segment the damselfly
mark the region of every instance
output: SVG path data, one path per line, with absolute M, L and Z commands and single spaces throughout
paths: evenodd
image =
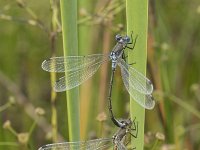
M 135 69 L 130 65 L 126 63 L 123 57 L 125 47 L 126 48 L 132 49 L 135 47 L 129 47 L 130 44 L 133 44 L 132 33 L 131 36 L 131 40 L 129 36 L 122 36 L 118 34 L 115 38 L 117 42 L 115 46 L 109 54 L 96 54 L 85 56 L 75 56 L 57 57 L 53 57 L 42 62 L 42 66 L 43 70 L 50 72 L 66 72 L 67 77 L 61 77 L 55 84 L 54 88 L 56 92 L 60 92 L 71 89 L 81 84 L 93 75 L 97 71 L 101 64 L 111 59 L 112 65 L 112 70 L 111 83 L 114 75 L 114 71 L 116 70 L 117 64 L 121 68 L 121 72 L 123 81 L 126 88 L 132 98 L 138 103 L 142 106 L 147 109 L 151 109 L 155 106 L 155 101 L 151 95 L 153 91 L 153 86 L 150 80 L 148 79 L 142 74 Z M 109 92 L 109 97 L 111 97 L 111 92 Z M 145 99 L 141 99 L 142 96 Z
M 114 150 L 127 150 L 126 146 L 124 145 L 124 141 L 127 134 L 128 133 L 135 138 L 137 138 L 138 128 L 138 124 L 134 119 L 133 123 L 130 119 L 128 119 L 120 122 L 124 123 L 124 128 L 119 128 L 119 129 L 115 135 L 111 138 L 103 138 L 86 141 L 71 142 L 67 142 L 50 144 L 45 145 L 39 148 L 39 150 L 110 150 L 116 149 Z M 133 129 L 132 127 L 133 125 Z M 134 134 L 133 132 L 134 130 Z

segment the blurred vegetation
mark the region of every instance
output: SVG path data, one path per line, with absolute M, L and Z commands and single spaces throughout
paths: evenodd
M 9 0 L 5 1 L 1 0 L 0 5 L 0 115 L 0 149 L 15 150 L 38 149 L 41 145 L 58 141 L 68 141 L 67 121 L 65 93 L 52 94 L 50 74 L 41 69 L 41 62 L 45 59 L 54 56 L 59 56 L 63 55 L 62 41 L 60 21 L 60 8 L 58 0 L 46 0 L 38 1 L 30 0 L 26 1 L 20 0 Z M 200 69 L 200 46 L 199 42 L 200 36 L 200 4 L 199 0 L 182 1 L 166 0 L 161 1 L 157 0 L 149 0 L 149 7 L 148 66 L 148 77 L 153 81 L 155 89 L 154 95 L 157 103 L 155 108 L 151 111 L 146 111 L 145 133 L 145 149 L 190 150 L 196 150 L 200 149 Z M 79 55 L 85 55 L 99 53 L 106 53 L 110 51 L 114 44 L 114 37 L 116 33 L 126 33 L 125 12 L 125 2 L 118 0 L 102 0 L 96 1 L 89 0 L 85 1 L 78 1 Z M 116 130 L 114 126 L 107 116 L 107 87 L 109 83 L 110 68 L 110 64 L 103 64 L 97 73 L 88 81 L 80 86 L 80 120 L 81 140 L 103 137 L 111 137 Z M 120 71 L 117 69 L 115 78 L 113 98 L 114 112 L 118 118 L 127 118 L 129 112 L 128 107 L 128 101 L 129 97 L 123 85 L 120 75 Z

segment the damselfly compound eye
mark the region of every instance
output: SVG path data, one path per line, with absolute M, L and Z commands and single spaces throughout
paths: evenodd
M 123 37 L 119 34 L 117 34 L 115 37 L 116 41 L 118 41 Z
M 129 43 L 130 41 L 130 37 L 128 36 L 126 36 L 123 38 L 126 43 Z

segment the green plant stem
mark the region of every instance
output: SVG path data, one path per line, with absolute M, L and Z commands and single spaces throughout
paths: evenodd
M 17 137 L 18 133 L 10 126 L 8 129 L 11 133 Z
M 146 0 L 126 0 L 126 4 L 127 24 L 127 32 L 129 36 L 132 30 L 136 36 L 137 34 L 138 36 L 134 50 L 134 53 L 133 51 L 129 51 L 128 58 L 129 63 L 137 62 L 134 66 L 137 70 L 144 74 L 146 73 L 147 50 L 147 36 L 148 16 L 148 1 Z M 138 134 L 137 138 L 132 138 L 133 144 L 132 146 L 138 148 L 136 149 L 142 150 L 144 145 L 144 127 L 145 113 L 145 109 L 143 108 L 137 103 L 134 100 L 130 100 L 130 110 L 132 121 L 134 117 L 136 117 L 136 121 L 138 121 Z M 142 100 L 145 97 L 141 97 Z
M 172 110 L 172 106 L 171 102 L 167 99 L 165 99 L 163 103 L 164 105 L 164 111 L 165 117 L 164 119 L 165 133 L 167 141 L 167 143 L 174 143 L 174 126 L 173 111 L 170 110 Z M 168 62 L 165 61 L 161 63 L 161 70 L 162 82 L 164 91 L 168 92 L 166 93 L 171 93 L 170 90 L 171 92 L 170 86 L 169 77 L 167 69 L 168 69 Z
M 177 104 L 183 108 L 184 108 L 185 111 L 187 111 L 187 113 L 190 113 L 199 119 L 200 119 L 200 114 L 199 110 L 196 109 L 196 108 L 189 104 L 184 100 L 177 97 L 173 95 L 168 95 L 167 97 L 175 103 Z
M 30 127 L 28 134 L 29 132 L 29 140 L 36 126 L 37 122 L 35 120 L 31 126 L 31 129 Z
M 93 121 L 90 116 L 90 108 L 92 92 L 91 93 L 92 85 L 92 80 L 90 80 L 88 81 L 82 85 L 80 91 L 81 91 L 80 94 L 81 100 L 80 98 L 80 103 L 81 109 L 80 107 L 81 121 L 80 132 L 81 140 L 84 140 L 88 138 L 87 135 L 89 127 L 90 121 Z M 80 21 L 78 21 L 79 27 L 78 25 L 79 39 L 79 54 L 82 55 L 86 55 L 91 53 L 92 32 L 91 26 L 87 26 L 83 24 L 80 24 Z M 83 0 L 85 1 L 79 0 L 81 1 L 78 1 L 79 10 L 82 9 L 86 10 L 89 12 L 91 12 L 93 7 L 92 7 L 94 2 L 91 0 Z M 80 20 L 84 21 L 82 23 L 89 21 L 89 20 L 86 19 L 91 19 L 91 16 L 85 17 L 84 17 L 81 15 L 79 15 L 79 20 Z
M 77 0 L 60 0 L 61 14 L 62 26 L 63 42 L 64 56 L 74 55 L 78 55 L 78 39 L 77 34 L 78 36 L 77 29 Z M 66 92 L 67 93 L 67 108 L 68 120 L 69 136 L 69 140 L 72 141 L 78 141 L 80 138 L 80 120 L 79 96 L 79 91 L 78 87 Z M 66 79 L 68 75 L 66 72 Z
M 57 1 L 55 0 L 50 0 L 50 4 L 52 12 L 51 23 L 51 32 L 50 37 L 51 47 L 52 57 L 56 56 L 55 55 L 56 47 L 56 40 L 57 32 L 61 29 L 60 24 L 58 20 L 58 8 Z M 51 118 L 52 132 L 52 141 L 55 142 L 57 141 L 57 134 L 58 136 L 57 130 L 58 126 L 57 121 L 57 112 L 55 104 L 56 100 L 56 93 L 53 89 L 53 87 L 56 81 L 56 74 L 55 72 L 51 72 L 50 76 L 51 78 L 51 87 L 52 85 L 51 92 L 51 108 L 52 114 Z
M 7 102 L 7 103 L 1 106 L 0 107 L 0 112 L 4 111 L 5 110 L 11 106 L 10 102 Z
M 13 146 L 17 146 L 18 148 L 19 144 L 20 143 L 14 142 L 0 142 L 0 146 L 4 145 Z
M 157 146 L 158 146 L 159 140 L 157 138 L 153 145 L 151 149 L 152 150 L 156 150 Z

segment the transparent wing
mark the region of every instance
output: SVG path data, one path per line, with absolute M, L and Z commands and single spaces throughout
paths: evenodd
M 129 65 L 122 59 L 120 59 L 118 65 L 119 63 L 119 65 L 123 71 L 124 72 L 123 74 L 125 78 L 129 78 L 129 81 L 134 89 L 144 94 L 151 94 L 153 91 L 153 85 L 149 79 L 145 77 L 142 73 L 139 72 L 135 69 Z
M 124 84 L 131 97 L 138 103 L 143 107 L 147 109 L 153 109 L 155 105 L 155 102 L 151 94 L 148 94 L 153 92 L 149 92 L 153 90 L 153 86 L 147 78 L 145 77 L 140 73 L 133 68 L 128 66 L 124 61 L 122 58 L 118 64 L 119 65 L 121 69 L 122 77 Z
M 69 90 L 81 84 L 93 75 L 98 69 L 102 63 L 103 62 L 103 58 L 102 61 L 97 61 L 99 62 L 93 63 L 91 64 L 86 67 L 87 66 L 80 68 L 80 69 L 73 72 L 69 72 L 71 73 L 67 74 L 67 78 L 65 77 L 60 78 L 55 84 L 54 89 L 57 92 L 61 92 L 67 90 Z M 104 59 L 104 61 L 108 60 L 109 59 Z
M 51 144 L 46 145 L 39 148 L 38 150 L 107 150 L 113 145 L 112 138 L 103 138 L 99 139 L 91 140 L 87 141 L 71 142 L 67 142 Z
M 120 141 L 116 143 L 117 147 L 117 150 L 127 150 L 127 149 L 124 145 L 122 141 Z
M 66 69 L 66 72 L 75 71 L 84 68 L 86 68 L 91 65 L 97 63 L 99 63 L 105 60 L 106 59 L 108 59 L 108 56 L 100 54 L 92 54 L 94 55 L 82 56 L 76 56 L 58 57 L 53 57 L 49 59 L 43 61 L 41 66 L 43 70 L 50 72 L 65 72 Z

